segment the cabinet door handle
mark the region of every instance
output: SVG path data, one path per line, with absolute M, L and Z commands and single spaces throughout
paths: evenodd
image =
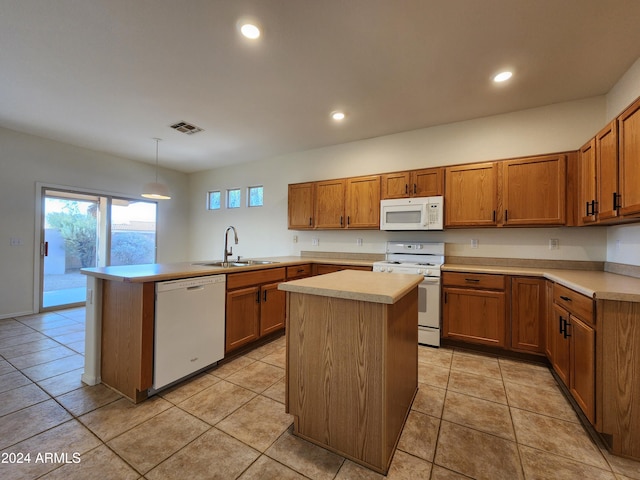
M 618 203 L 621 199 L 621 195 L 616 192 L 613 192 L 613 209 L 617 210 L 621 208 L 621 205 Z
M 563 319 L 564 323 L 564 337 L 565 339 L 572 336 L 569 334 L 568 327 L 572 326 L 570 325 L 572 324 Z
M 406 194 L 410 193 L 408 191 L 408 184 L 405 184 L 405 194 Z
M 506 223 L 508 220 L 508 210 L 505 209 L 504 219 Z
M 414 184 L 413 187 L 413 193 L 416 194 L 417 194 L 417 184 Z
M 350 225 L 350 216 L 347 216 L 347 225 Z
M 264 290 L 263 299 L 264 302 L 268 301 L 267 300 L 267 290 Z
M 563 324 L 564 320 L 562 316 L 560 314 L 559 319 L 559 334 L 564 334 L 563 328 Z
M 341 214 L 340 219 L 340 226 L 343 226 L 343 217 Z
M 586 216 L 591 216 L 592 214 L 591 212 L 590 214 L 590 210 L 589 208 L 591 203 L 592 206 L 592 202 L 586 202 Z
M 445 292 L 444 295 L 444 303 L 446 304 L 448 300 L 448 292 Z
M 258 303 L 259 305 L 260 301 L 260 291 L 258 291 L 256 297 L 256 303 Z
M 493 210 L 493 222 L 496 222 L 496 212 L 497 211 Z
M 312 217 L 310 217 L 309 220 L 309 226 L 312 226 Z
M 565 296 L 560 296 L 561 299 L 565 301 L 571 302 L 573 300 L 569 297 Z
M 592 215 L 597 215 L 599 212 L 599 207 L 598 209 L 599 203 L 599 202 L 595 200 L 593 200 L 592 203 L 593 203 L 592 210 Z

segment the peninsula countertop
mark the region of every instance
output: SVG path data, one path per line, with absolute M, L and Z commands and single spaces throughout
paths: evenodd
M 323 258 L 292 256 L 280 256 L 276 257 L 255 258 L 251 260 L 265 260 L 273 263 L 263 264 L 254 264 L 249 266 L 225 267 L 206 265 L 213 261 L 201 261 L 166 263 L 146 264 L 122 266 L 114 266 L 91 268 L 84 268 L 80 271 L 86 275 L 108 280 L 138 283 L 172 280 L 210 275 L 234 273 L 262 269 L 292 266 L 312 263 L 319 264 L 328 264 L 362 266 L 372 267 L 373 261 L 342 258 Z
M 394 304 L 411 290 L 424 280 L 423 275 L 398 274 L 390 275 L 385 273 L 350 270 L 345 270 L 337 272 L 281 283 L 277 289 L 291 292 L 369 302 L 375 303 Z

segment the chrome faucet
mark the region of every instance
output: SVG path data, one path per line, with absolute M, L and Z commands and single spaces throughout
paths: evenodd
M 225 231 L 224 238 L 225 236 L 224 243 L 224 249 L 223 262 L 224 266 L 228 266 L 228 257 L 233 255 L 232 247 L 228 249 L 228 234 L 229 230 L 233 230 L 235 243 L 237 246 L 238 242 L 238 238 L 236 230 L 234 226 L 229 226 Z

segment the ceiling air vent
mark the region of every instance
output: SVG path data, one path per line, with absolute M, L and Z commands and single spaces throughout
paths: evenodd
M 203 131 L 203 129 L 192 124 L 185 122 L 179 122 L 172 125 L 170 127 L 180 132 L 191 135 L 199 132 Z

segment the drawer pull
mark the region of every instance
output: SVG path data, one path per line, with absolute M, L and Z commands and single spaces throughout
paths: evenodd
M 465 281 L 470 282 L 477 282 L 481 281 L 479 279 L 475 279 L 465 278 Z
M 569 297 L 565 296 L 560 296 L 561 299 L 565 301 L 568 301 L 569 302 L 573 300 Z

